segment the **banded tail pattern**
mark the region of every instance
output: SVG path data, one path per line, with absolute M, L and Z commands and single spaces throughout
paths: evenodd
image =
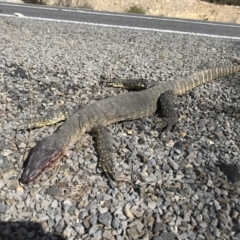
M 174 81 L 174 84 L 176 84 L 176 91 L 177 95 L 181 95 L 185 93 L 198 86 L 211 81 L 215 79 L 233 74 L 239 71 L 240 71 L 240 65 L 236 65 L 236 66 L 223 67 L 210 69 L 204 70 L 185 77 Z

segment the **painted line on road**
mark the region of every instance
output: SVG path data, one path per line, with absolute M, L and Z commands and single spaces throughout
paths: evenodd
M 72 9 L 54 8 L 49 7 L 49 8 L 38 6 L 39 7 L 34 6 L 30 6 L 23 4 L 16 4 L 0 3 L 0 5 L 13 6 L 21 7 L 26 8 L 43 9 L 47 10 L 60 11 L 58 10 L 62 11 L 79 13 L 88 14 L 102 15 L 109 16 L 114 16 L 126 18 L 146 19 L 162 21 L 166 21 L 179 22 L 195 24 L 204 25 L 209 25 L 222 27 L 221 26 L 227 27 L 240 28 L 240 25 L 227 24 L 221 23 L 203 22 L 192 20 L 191 19 L 187 20 L 180 19 L 166 18 L 157 17 L 145 16 L 139 16 L 127 14 L 109 13 L 92 11 L 76 10 Z
M 152 31 L 166 33 L 179 34 L 196 36 L 200 36 L 213 38 L 230 39 L 236 40 L 240 40 L 240 37 L 235 37 L 216 35 L 207 34 L 188 32 L 179 31 L 165 30 L 149 28 L 132 27 L 128 26 L 113 25 L 107 24 L 92 23 L 84 22 L 73 21 L 56 19 L 33 17 L 31 17 L 25 16 L 21 18 L 40 20 L 41 21 L 59 22 L 68 23 L 80 24 L 84 25 L 97 26 L 113 28 L 129 29 L 133 30 Z M 16 18 L 16 16 L 7 14 L 0 14 L 0 16 L 11 17 Z
M 240 28 L 240 25 L 223 24 L 219 23 L 204 22 L 200 22 L 192 20 L 189 19 L 189 20 L 176 19 L 168 18 L 155 17 L 145 16 L 145 17 L 143 16 L 127 15 L 111 13 L 95 12 L 79 10 L 76 10 L 76 12 L 78 12 L 86 14 L 94 14 L 99 15 L 114 16 L 130 18 L 145 19 L 155 20 L 164 21 L 180 22 L 187 23 L 191 23 L 205 25 L 221 26 L 234 27 Z M 63 10 L 65 11 L 65 9 L 60 9 Z

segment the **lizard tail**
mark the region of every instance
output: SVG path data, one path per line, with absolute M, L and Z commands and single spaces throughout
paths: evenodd
M 198 86 L 211 81 L 218 78 L 228 76 L 240 71 L 240 65 L 235 65 L 237 66 L 222 67 L 205 70 L 198 72 L 186 77 L 179 79 L 181 80 L 176 81 L 176 89 L 177 95 L 181 95 L 185 93 Z

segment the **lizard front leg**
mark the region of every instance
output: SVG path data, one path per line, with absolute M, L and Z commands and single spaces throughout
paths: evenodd
M 23 124 L 19 126 L 18 130 L 23 130 L 36 128 L 40 128 L 46 126 L 52 125 L 65 120 L 71 112 L 71 110 L 65 107 L 60 107 L 62 108 L 56 109 L 58 110 L 52 109 L 44 116 L 37 118 L 25 120 Z
M 177 113 L 175 109 L 175 103 L 177 96 L 177 95 L 173 90 L 169 90 L 161 94 L 158 100 L 158 105 L 157 112 L 160 116 L 159 117 L 163 118 L 160 120 L 162 121 L 157 123 L 157 128 L 161 128 L 164 131 L 170 131 L 176 125 L 178 117 Z
M 96 137 L 97 146 L 97 150 L 99 161 L 98 165 L 100 169 L 101 168 L 105 175 L 114 180 L 116 180 L 117 179 L 115 175 L 115 164 L 113 158 L 113 152 L 112 148 L 113 140 L 110 130 L 105 126 L 101 125 L 97 125 L 93 130 L 94 134 Z
M 107 87 L 122 88 L 129 90 L 135 90 L 139 91 L 147 89 L 151 87 L 152 87 L 158 83 L 153 83 L 145 81 L 147 80 L 141 79 L 109 79 L 107 80 L 102 80 L 101 83 L 104 83 Z

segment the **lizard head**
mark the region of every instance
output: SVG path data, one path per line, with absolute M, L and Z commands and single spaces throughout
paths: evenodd
M 27 161 L 26 166 L 23 172 L 21 177 L 20 182 L 24 184 L 27 184 L 37 178 L 45 169 L 53 166 L 56 162 L 58 160 L 63 156 L 63 150 L 59 148 L 58 148 L 56 143 L 52 138 L 48 137 L 41 139 L 37 144 L 30 152 Z

